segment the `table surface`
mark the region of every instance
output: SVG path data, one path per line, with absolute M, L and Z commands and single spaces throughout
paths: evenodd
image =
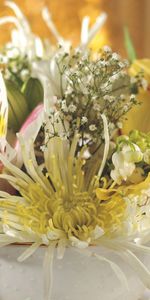
M 150 290 L 146 290 L 142 298 L 138 299 L 141 300 L 150 300 Z

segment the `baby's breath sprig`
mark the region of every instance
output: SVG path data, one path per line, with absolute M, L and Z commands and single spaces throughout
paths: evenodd
M 69 53 L 66 53 L 62 48 L 55 57 L 54 64 L 57 66 L 58 76 L 60 83 L 60 90 L 58 93 L 57 109 L 61 115 L 61 122 L 68 122 L 69 132 L 66 131 L 67 138 L 72 139 L 76 130 L 81 134 L 82 145 L 87 144 L 91 145 L 103 142 L 103 126 L 101 118 L 101 114 L 104 113 L 107 117 L 110 134 L 117 128 L 121 128 L 121 121 L 123 117 L 137 101 L 135 95 L 138 89 L 138 85 L 135 93 L 135 87 L 137 80 L 132 81 L 127 71 L 128 63 L 127 61 L 122 59 L 117 53 L 113 53 L 109 47 L 105 46 L 98 54 L 93 54 L 93 52 L 89 50 L 84 52 L 80 49 L 71 49 Z

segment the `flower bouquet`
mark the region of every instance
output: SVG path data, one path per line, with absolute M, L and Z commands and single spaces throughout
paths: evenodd
M 106 14 L 100 15 L 91 29 L 89 29 L 89 19 L 85 18 L 82 25 L 80 45 L 75 48 L 61 37 L 54 25 L 46 7 L 42 13 L 47 25 L 56 37 L 59 45 L 54 46 L 34 35 L 26 19 L 18 7 L 12 1 L 6 1 L 7 5 L 15 11 L 16 17 L 4 17 L 0 19 L 0 24 L 11 22 L 18 28 L 12 31 L 12 40 L 1 51 L 1 65 L 0 88 L 1 95 L 0 130 L 1 163 L 0 224 L 1 267 L 2 287 L 0 294 L 1 300 L 42 299 L 69 300 L 82 299 L 104 299 L 109 300 L 125 299 L 138 300 L 145 288 L 150 289 L 150 273 L 144 261 L 150 266 L 146 258 L 150 252 L 149 244 L 150 232 L 150 134 L 136 129 L 129 131 L 129 123 L 126 119 L 135 107 L 142 107 L 139 95 L 149 92 L 147 74 L 139 64 L 137 69 L 106 46 L 95 53 L 87 46 L 93 37 L 103 24 L 106 18 Z M 43 278 L 39 264 L 45 252 Z M 55 280 L 52 286 L 52 276 Z M 33 284 L 36 279 L 38 284 Z

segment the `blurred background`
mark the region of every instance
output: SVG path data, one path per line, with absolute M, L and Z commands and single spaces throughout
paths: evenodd
M 49 9 L 52 15 L 52 17 L 59 31 L 64 37 L 73 41 L 74 45 L 78 44 L 80 37 L 80 30 L 82 18 L 86 15 L 91 16 L 91 25 L 100 13 L 104 11 L 108 14 L 108 19 L 101 33 L 98 33 L 92 44 L 95 49 L 102 45 L 108 44 L 112 47 L 114 51 L 120 52 L 124 57 L 126 54 L 124 43 L 123 27 L 127 25 L 134 43 L 139 58 L 140 57 L 150 57 L 150 0 L 60 0 L 16 0 L 15 2 L 19 5 L 27 17 L 31 24 L 33 31 L 43 37 L 50 37 L 53 43 L 54 41 L 49 32 L 41 17 L 41 10 L 46 5 Z M 0 27 L 0 45 L 2 45 L 9 40 L 9 31 L 14 26 L 10 24 Z M 11 10 L 4 6 L 4 0 L 0 0 L 0 16 L 11 14 Z

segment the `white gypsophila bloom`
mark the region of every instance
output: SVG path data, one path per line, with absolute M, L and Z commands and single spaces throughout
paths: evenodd
M 105 101 L 109 101 L 111 96 L 109 95 L 105 95 L 104 98 Z
M 61 104 L 61 107 L 64 112 L 68 112 L 68 108 L 66 104 L 66 100 L 63 100 Z
M 99 112 L 100 110 L 100 105 L 98 103 L 94 103 L 93 108 L 94 110 Z
M 93 131 L 97 130 L 97 128 L 95 124 L 91 124 L 89 127 L 90 132 L 91 131 Z
M 104 100 L 109 102 L 112 103 L 115 99 L 115 97 L 110 95 L 105 95 L 104 98 Z
M 125 104 L 127 105 L 124 105 L 124 112 L 127 112 L 129 108 L 129 105 Z
M 125 95 L 121 94 L 123 95 L 120 95 L 120 99 L 123 100 L 125 99 Z
M 70 85 L 68 86 L 67 87 L 65 91 L 65 95 L 68 95 L 72 93 L 73 91 L 72 85 L 71 87 Z
M 70 104 L 68 108 L 69 111 L 73 113 L 75 112 L 77 108 L 74 104 Z
M 109 128 L 111 131 L 114 130 L 115 126 L 114 123 L 110 122 L 108 126 L 109 126 Z
M 136 98 L 137 97 L 133 94 L 131 94 L 130 99 L 131 100 L 135 100 Z
M 148 81 L 144 78 L 142 78 L 141 83 L 142 86 L 144 90 L 147 90 L 148 86 Z
M 123 62 L 119 62 L 118 64 L 120 68 L 124 68 L 125 66 L 125 64 Z
M 130 77 L 130 80 L 131 84 L 137 83 L 135 82 L 137 81 L 135 77 Z
M 121 57 L 120 56 L 120 55 L 114 52 L 112 55 L 112 59 L 118 61 L 119 61 Z
M 112 52 L 112 49 L 108 46 L 106 45 L 103 47 L 103 51 L 107 53 L 110 52 Z
M 119 79 L 120 75 L 121 74 L 115 74 L 109 78 L 109 81 L 112 83 L 117 80 Z
M 129 67 L 129 61 L 126 59 L 123 60 L 124 66 Z
M 122 129 L 123 125 L 122 122 L 117 122 L 117 127 L 120 129 Z
M 88 121 L 87 117 L 83 116 L 81 119 L 81 124 L 83 125 L 87 123 Z

